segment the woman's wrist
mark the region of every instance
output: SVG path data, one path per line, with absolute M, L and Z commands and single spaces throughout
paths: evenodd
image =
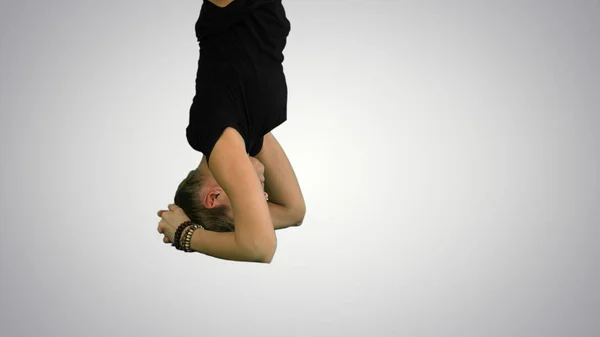
M 190 245 L 191 237 L 195 230 L 200 228 L 204 229 L 201 225 L 193 223 L 194 222 L 187 220 L 189 221 L 182 222 L 178 227 L 174 234 L 172 246 L 173 245 L 177 250 L 181 250 L 187 252 L 191 252 Z
M 199 229 L 204 229 L 201 225 L 192 223 L 193 224 L 185 228 L 179 244 L 180 250 L 182 250 L 185 252 L 191 252 L 195 251 L 191 248 L 191 239 L 194 233 Z
M 184 250 L 184 246 L 185 240 L 187 233 L 192 226 L 192 224 L 190 224 L 184 228 L 178 241 L 177 242 L 176 249 L 180 250 Z
M 182 222 L 175 231 L 173 239 L 172 244 L 176 249 L 181 250 L 181 244 L 180 246 L 182 236 L 186 228 L 194 224 L 192 222 L 188 220 L 189 221 Z

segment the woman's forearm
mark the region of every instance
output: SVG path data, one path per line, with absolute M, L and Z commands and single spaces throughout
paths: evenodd
M 199 229 L 193 232 L 190 243 L 190 248 L 194 251 L 199 252 L 214 257 L 227 260 L 249 262 L 270 263 L 273 257 L 272 252 L 262 252 L 257 249 L 253 249 L 237 241 L 235 232 L 220 233 L 206 230 Z
M 302 224 L 303 218 L 299 213 L 295 211 L 277 204 L 271 202 L 267 202 L 272 222 L 275 230 L 278 230 L 290 227 L 294 227 L 298 226 Z

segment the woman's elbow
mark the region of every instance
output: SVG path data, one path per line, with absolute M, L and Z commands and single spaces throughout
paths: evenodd
M 299 207 L 291 214 L 293 214 L 292 218 L 294 219 L 294 224 L 295 226 L 299 226 L 303 223 L 306 212 L 306 208 L 304 207 Z
M 271 263 L 275 254 L 277 246 L 277 242 L 276 237 L 264 239 L 258 241 L 254 241 L 251 245 L 246 245 L 246 251 L 250 260 L 254 262 L 261 263 Z
M 275 240 L 274 242 L 262 245 L 257 254 L 255 254 L 256 260 L 256 262 L 261 263 L 270 264 L 272 261 L 274 257 L 276 251 L 277 245 Z

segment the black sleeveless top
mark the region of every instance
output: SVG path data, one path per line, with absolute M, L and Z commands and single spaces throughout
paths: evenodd
M 263 142 L 263 136 L 282 123 L 287 119 L 287 86 L 282 64 L 284 59 L 283 54 L 290 28 L 281 0 L 235 0 L 223 8 L 216 6 L 208 0 L 204 0 L 195 28 L 200 48 L 196 86 L 196 91 L 190 111 L 190 118 L 186 133 L 188 142 L 192 148 L 203 153 L 208 160 L 215 144 L 227 126 L 234 127 L 242 136 L 246 144 L 246 152 L 253 157 L 260 152 Z

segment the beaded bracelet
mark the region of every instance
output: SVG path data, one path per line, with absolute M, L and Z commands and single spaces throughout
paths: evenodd
M 195 224 L 194 224 L 186 231 L 186 235 L 185 235 L 183 244 L 181 246 L 183 251 L 187 252 L 191 252 L 193 251 L 190 246 L 191 242 L 191 238 L 195 230 L 200 229 L 198 228 L 204 229 L 201 225 Z
M 186 221 L 182 223 L 181 223 L 177 229 L 174 235 L 174 238 L 172 244 L 176 249 L 180 249 L 180 242 L 182 233 L 185 228 L 194 224 L 190 221 Z
M 187 234 L 190 230 L 192 228 L 197 224 L 192 223 L 190 224 L 188 224 L 188 225 L 184 230 L 181 235 L 180 239 L 178 243 L 177 249 L 180 250 L 184 251 L 184 245 Z

